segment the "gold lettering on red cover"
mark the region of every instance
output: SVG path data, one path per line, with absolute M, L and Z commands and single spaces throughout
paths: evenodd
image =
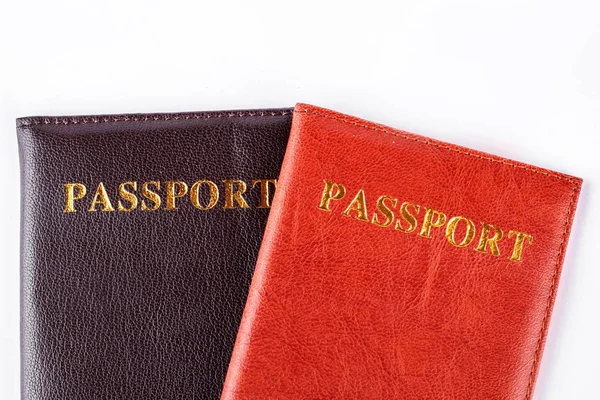
M 404 202 L 400 208 L 400 213 L 402 218 L 397 219 L 395 227 L 396 230 L 399 230 L 405 233 L 409 233 L 413 232 L 416 228 L 418 224 L 416 217 L 409 211 L 408 207 L 414 208 L 416 214 L 419 214 L 420 206 L 413 204 L 409 202 Z M 402 219 L 408 223 L 409 223 L 409 227 L 407 228 L 402 227 L 402 223 Z
M 511 261 L 521 262 L 521 260 L 525 239 L 529 240 L 529 244 L 532 244 L 533 238 L 531 235 L 520 232 L 510 230 L 508 237 L 516 236 L 515 243 L 512 254 L 510 258 Z
M 361 188 L 357 194 L 342 214 L 347 217 L 350 217 L 350 213 L 355 210 L 357 214 L 355 218 L 358 220 L 367 222 L 369 221 L 367 215 L 366 202 L 364 192 Z
M 65 205 L 64 212 L 76 212 L 75 205 L 75 200 L 79 200 L 86 196 L 87 189 L 83 184 L 79 183 L 64 183 L 65 193 Z
M 449 243 L 457 247 L 465 247 L 469 245 L 473 240 L 475 235 L 475 227 L 474 223 L 470 220 L 464 217 L 459 216 L 455 216 L 449 220 L 446 229 L 446 237 Z M 466 221 L 466 227 L 465 236 L 461 242 L 457 243 L 455 239 L 455 233 L 457 225 L 461 221 Z
M 324 211 L 331 211 L 330 206 L 331 200 L 338 200 L 342 199 L 345 195 L 346 191 L 344 186 L 340 184 L 332 182 L 333 181 L 324 180 L 325 184 L 321 198 L 318 208 Z M 334 189 L 337 190 L 334 195 Z
M 420 236 L 430 238 L 431 228 L 433 227 L 438 228 L 443 226 L 446 222 L 446 216 L 443 212 L 432 209 L 426 208 L 426 211 L 424 219 L 422 228 L 419 234 Z M 433 219 L 435 215 L 435 220 Z
M 444 212 L 409 202 L 403 202 L 397 210 L 397 218 L 396 211 L 398 199 L 388 195 L 382 195 L 377 198 L 375 211 L 372 215 L 370 222 L 378 227 L 387 228 L 393 226 L 393 229 L 409 234 L 416 231 L 419 224 L 418 217 L 421 207 L 426 208 L 423 216 L 419 217 L 422 221 L 421 228 L 417 235 L 426 238 L 432 238 L 432 228 L 445 228 L 445 238 L 450 245 L 459 248 L 464 248 L 472 244 L 475 240 L 477 228 L 473 220 L 463 216 L 455 216 L 448 218 Z M 474 250 L 483 253 L 488 253 L 494 256 L 501 256 L 500 245 L 504 235 L 502 229 L 490 223 L 482 222 L 480 235 Z M 360 221 L 369 222 L 367 208 L 368 198 L 363 189 L 359 189 L 340 214 L 346 217 L 353 217 Z M 328 212 L 332 211 L 331 201 L 341 201 L 347 192 L 346 187 L 340 183 L 329 180 L 324 180 L 325 185 L 317 209 Z M 508 236 L 515 239 L 512 254 L 508 259 L 517 262 L 522 262 L 523 250 L 526 242 L 533 243 L 533 236 L 526 233 L 510 230 Z
M 487 247 L 489 244 L 490 252 L 495 256 L 499 256 L 500 254 L 497 242 L 503 238 L 503 234 L 502 230 L 488 223 L 482 222 L 483 229 L 481 235 L 476 251 L 482 252 L 486 252 Z M 493 231 L 493 236 L 489 236 L 490 231 Z
M 385 222 L 380 222 L 379 218 L 377 213 L 373 213 L 371 222 L 376 225 L 382 227 L 387 227 L 391 225 L 394 221 L 394 214 L 391 208 L 395 208 L 398 200 L 393 198 L 389 196 L 384 196 L 379 197 L 377 201 L 377 209 L 385 218 Z M 390 201 L 390 206 L 386 205 L 386 200 Z

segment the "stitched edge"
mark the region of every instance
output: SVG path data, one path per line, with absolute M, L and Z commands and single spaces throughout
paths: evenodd
M 563 234 L 554 270 L 552 277 L 552 281 L 544 315 L 544 316 L 538 338 L 532 366 L 529 377 L 529 382 L 525 398 L 525 400 L 529 400 L 532 393 L 534 378 L 536 367 L 540 360 L 542 341 L 544 334 L 547 330 L 548 326 L 547 325 L 549 319 L 551 304 L 557 287 L 556 285 L 558 276 L 558 272 L 561 264 L 561 259 L 564 249 L 564 245 L 566 241 L 567 233 L 572 214 L 575 194 L 575 193 L 579 185 L 575 185 L 571 193 L 570 202 L 564 226 Z
M 536 367 L 539 362 L 541 353 L 542 340 L 547 329 L 547 325 L 549 318 L 551 305 L 557 286 L 558 271 L 559 271 L 568 229 L 571 218 L 576 190 L 580 186 L 579 182 L 569 178 L 553 174 L 523 165 L 519 165 L 494 158 L 468 152 L 459 148 L 433 142 L 420 138 L 402 134 L 381 128 L 358 123 L 344 118 L 339 118 L 328 114 L 324 114 L 308 110 L 295 110 L 295 112 L 310 114 L 324 118 L 337 120 L 342 122 L 376 131 L 378 131 L 409 140 L 426 144 L 482 159 L 500 163 L 506 165 L 545 175 L 570 182 L 574 184 L 571 194 L 562 237 L 552 277 L 552 281 L 540 330 L 534 354 L 532 367 L 529 376 L 529 380 L 525 400 L 529 400 L 532 393 L 534 377 Z
M 265 109 L 266 110 L 246 111 L 220 111 L 197 113 L 159 114 L 138 114 L 116 115 L 80 116 L 50 117 L 28 117 L 16 119 L 18 126 L 51 125 L 99 124 L 113 122 L 136 122 L 180 120 L 220 118 L 247 117 L 284 116 L 294 113 L 292 109 L 279 110 L 275 109 L 271 110 Z
M 313 110 L 296 110 L 293 112 L 300 113 L 311 114 L 323 118 L 337 120 L 342 122 L 376 131 L 382 132 L 393 136 L 426 144 L 435 146 L 437 148 L 442 148 L 454 152 L 486 160 L 521 169 L 567 181 L 576 185 L 578 184 L 578 182 L 570 178 L 543 171 L 523 165 L 512 163 L 504 160 L 469 152 L 460 148 L 441 143 L 438 143 L 417 137 L 413 137 L 406 134 L 403 134 L 382 128 L 359 123 L 343 118 L 336 117 L 329 114 L 324 114 L 312 111 Z

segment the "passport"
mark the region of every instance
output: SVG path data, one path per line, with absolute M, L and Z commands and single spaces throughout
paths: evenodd
M 582 180 L 574 177 L 413 134 L 310 105 L 297 104 L 280 177 L 221 399 L 530 399 L 534 389 Z
M 214 399 L 219 398 L 272 199 L 291 125 L 292 109 L 271 109 L 185 113 L 18 118 L 17 122 L 22 188 L 21 276 L 22 400 L 92 399 Z

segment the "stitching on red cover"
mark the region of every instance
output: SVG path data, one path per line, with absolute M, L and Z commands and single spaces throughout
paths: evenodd
M 573 210 L 574 198 L 577 187 L 575 184 L 572 191 L 567 215 L 564 227 L 562 239 L 559 248 L 559 252 L 556 261 L 554 272 L 552 276 L 552 281 L 542 324 L 538 338 L 533 363 L 529 377 L 529 382 L 525 398 L 525 400 L 530 399 L 533 387 L 533 383 L 536 367 L 539 362 L 541 353 L 541 345 L 544 334 L 547 330 L 547 326 L 552 300 L 554 297 L 560 264 L 561 257 L 562 257 L 568 229 L 570 218 Z
M 577 185 L 577 182 L 569 178 L 553 174 L 523 165 L 516 164 L 499 159 L 484 156 L 466 151 L 459 148 L 433 142 L 416 137 L 412 137 L 408 135 L 399 134 L 395 132 L 388 130 L 368 125 L 362 124 L 343 118 L 336 117 L 328 114 L 323 114 L 308 110 L 295 110 L 294 112 L 310 114 L 328 119 L 338 120 L 342 122 L 376 131 L 378 131 L 408 140 L 409 140 L 435 146 L 437 148 L 441 148 L 458 153 L 510 166 L 514 168 L 518 168 L 566 181 L 573 183 Z
M 532 366 L 529 376 L 529 380 L 525 400 L 529 400 L 532 393 L 534 376 L 536 367 L 540 360 L 542 340 L 547 329 L 548 318 L 550 313 L 550 307 L 557 287 L 556 285 L 561 257 L 562 256 L 570 219 L 573 209 L 574 199 L 576 191 L 579 186 L 578 182 L 571 179 L 524 166 L 511 163 L 501 160 L 472 153 L 453 147 L 432 142 L 415 137 L 400 134 L 380 128 L 359 123 L 327 114 L 318 113 L 308 110 L 297 110 L 294 112 L 299 112 L 336 120 L 353 125 L 363 127 L 371 130 L 378 131 L 406 139 L 434 146 L 438 148 L 442 148 L 459 153 L 511 166 L 514 168 L 519 168 L 570 182 L 574 184 L 571 194 L 570 200 L 562 237 L 556 262 L 552 277 L 552 281 L 543 319 L 538 338 Z
M 222 118 L 245 117 L 255 117 L 282 116 L 292 114 L 291 110 L 279 110 L 275 111 L 242 111 L 220 112 L 217 113 L 209 112 L 201 114 L 158 114 L 136 115 L 102 116 L 86 116 L 64 117 L 35 117 L 18 119 L 18 123 L 23 126 L 40 125 L 60 125 L 83 124 L 98 124 L 112 122 L 160 121 L 179 120 Z

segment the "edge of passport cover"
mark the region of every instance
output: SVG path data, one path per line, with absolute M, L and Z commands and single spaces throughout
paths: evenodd
M 292 187 L 297 176 L 304 177 L 307 173 L 305 169 L 298 173 L 296 164 L 305 148 L 304 139 L 317 142 L 324 133 L 311 126 L 307 119 L 323 119 L 340 123 L 330 129 L 345 130 L 364 129 L 374 135 L 390 135 L 399 139 L 418 143 L 427 149 L 431 146 L 459 154 L 463 157 L 474 158 L 500 164 L 505 168 L 516 168 L 563 181 L 571 187 L 558 250 L 554 257 L 551 283 L 547 293 L 543 316 L 539 325 L 535 348 L 527 362 L 527 381 L 518 383 L 512 389 L 517 399 L 530 399 L 533 392 L 545 341 L 564 257 L 582 181 L 578 178 L 481 152 L 431 139 L 321 108 L 305 104 L 296 104 L 290 137 L 280 176 L 279 186 L 268 222 L 229 368 L 222 396 L 222 400 L 254 398 L 262 396 L 269 398 L 279 398 L 283 393 L 277 393 L 275 388 L 295 386 L 282 383 L 295 378 L 283 372 L 267 378 L 256 368 L 266 364 L 280 350 L 272 344 L 273 340 L 263 337 L 265 313 L 273 312 L 281 318 L 281 309 L 273 309 L 273 302 L 284 308 L 285 296 L 282 280 L 277 281 L 270 287 L 273 277 L 286 261 L 281 254 L 293 254 L 295 242 L 290 243 L 290 238 L 279 239 L 281 232 L 297 230 L 298 226 L 289 226 L 289 216 L 285 219 L 284 214 L 295 214 L 293 220 L 310 218 L 294 208 L 296 201 L 291 198 L 305 195 Z M 323 395 L 342 399 L 346 393 L 332 388 L 322 391 L 323 382 L 316 377 L 320 371 L 314 371 L 315 375 L 312 395 L 318 397 Z M 293 333 L 280 328 L 268 334 L 283 340 L 294 340 Z M 339 152 L 350 151 L 345 141 L 336 149 L 324 147 L 322 151 L 332 158 Z M 303 387 L 284 393 L 288 398 L 304 397 L 310 389 Z M 435 394 L 420 386 L 417 393 L 413 393 L 411 398 L 429 398 Z M 341 383 L 336 382 L 338 388 L 345 385 L 352 392 L 353 384 L 345 381 L 344 371 L 338 371 Z M 448 392 L 435 398 L 454 398 L 450 386 Z M 263 310 L 262 304 L 269 295 L 269 308 Z M 294 287 L 290 284 L 289 291 L 304 291 L 303 287 Z M 342 140 L 356 140 L 348 131 Z M 339 368 L 343 370 L 344 366 L 330 365 L 331 369 Z M 293 246 L 289 253 L 281 248 Z M 289 262 L 294 263 L 298 259 L 291 256 Z M 466 398 L 470 398 L 468 393 L 459 392 Z M 302 364 L 296 373 L 304 372 Z M 365 382 L 373 378 L 365 375 Z M 296 268 L 303 268 L 303 264 L 297 264 Z M 261 359 L 256 363 L 250 363 L 255 359 Z M 286 366 L 286 372 L 294 368 Z M 304 309 L 309 315 L 312 310 Z M 350 155 L 343 162 L 349 162 Z M 386 192 L 384 188 L 377 195 Z M 486 393 L 495 399 L 493 393 Z M 323 179 L 334 179 L 325 177 L 318 176 Z M 306 296 L 311 296 L 308 289 Z M 319 165 L 311 170 L 316 171 Z M 313 234 L 320 235 L 318 230 Z
M 246 195 L 252 211 L 222 210 L 222 192 L 215 210 L 201 211 L 195 209 L 182 198 L 178 200 L 178 210 L 168 211 L 119 213 L 85 212 L 98 182 L 104 182 L 116 209 L 115 190 L 107 182 L 158 180 L 203 178 L 240 179 L 277 178 L 291 123 L 292 108 L 268 109 L 166 113 L 23 117 L 16 120 L 21 176 L 21 397 L 28 400 L 99 398 L 214 398 L 219 396 L 239 321 L 268 210 L 257 209 L 257 192 L 249 186 Z M 221 255 L 230 270 L 219 277 L 219 265 L 206 267 L 203 260 L 213 250 L 189 249 L 194 259 L 184 253 L 187 247 L 212 241 L 192 237 L 204 235 L 203 226 L 211 221 L 247 230 L 239 255 Z M 63 214 L 64 187 L 69 176 L 86 184 L 88 193 L 75 214 Z M 116 235 L 119 239 L 98 237 L 99 246 L 81 247 L 84 242 L 65 233 L 70 226 L 76 231 Z M 211 306 L 211 291 L 229 300 Z M 212 231 L 214 237 L 226 236 L 220 247 L 238 236 Z M 199 311 L 206 305 L 215 312 L 213 317 Z M 164 206 L 165 187 L 161 185 L 160 195 Z M 261 171 L 273 177 L 250 176 Z M 81 264 L 73 265 L 61 259 L 78 260 Z M 222 323 L 210 325 L 220 314 Z M 137 239 L 133 234 L 148 235 L 145 239 Z M 231 151 L 231 160 L 225 160 L 227 151 Z M 204 286 L 204 293 L 193 292 Z M 84 315 L 96 315 L 92 320 Z
M 45 116 L 30 116 L 20 117 L 16 119 L 16 124 L 17 130 L 23 127 L 39 125 L 54 125 L 101 124 L 115 122 L 142 122 L 165 121 L 178 121 L 228 118 L 251 117 L 280 116 L 289 115 L 293 113 L 293 108 L 267 108 L 263 109 L 218 110 L 190 112 L 148 113 L 99 114 L 81 115 Z

